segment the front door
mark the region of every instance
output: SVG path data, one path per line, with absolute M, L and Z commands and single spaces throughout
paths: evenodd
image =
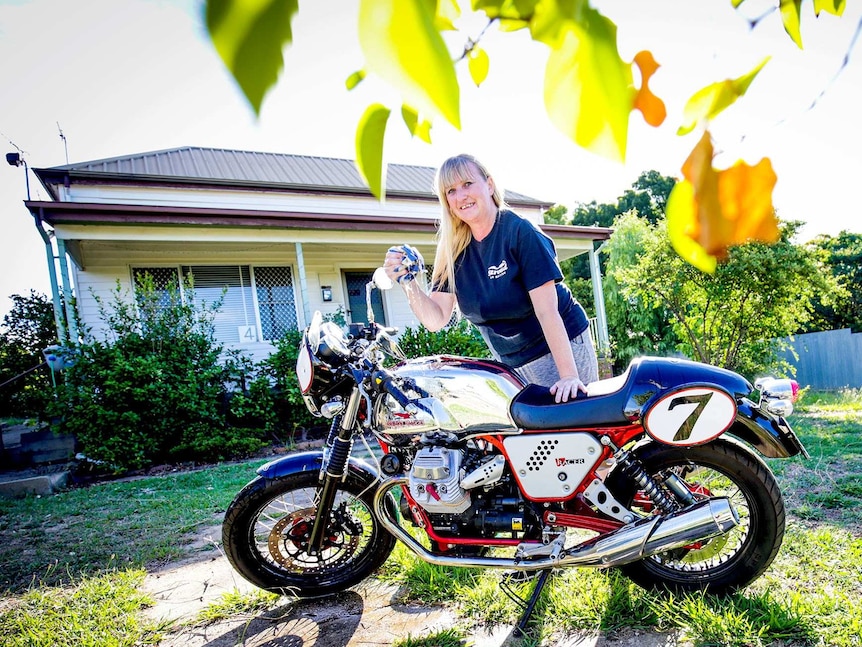
M 372 279 L 372 272 L 344 272 L 348 298 L 348 311 L 349 321 L 353 323 L 368 323 L 366 295 L 366 286 Z M 381 291 L 375 287 L 371 292 L 372 306 L 375 322 L 381 325 L 386 324 Z

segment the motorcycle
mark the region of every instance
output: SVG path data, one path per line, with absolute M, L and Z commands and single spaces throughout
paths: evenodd
M 304 597 L 326 596 L 360 583 L 384 563 L 398 540 L 423 560 L 436 565 L 498 569 L 536 579 L 530 599 L 519 599 L 523 612 L 518 628 L 524 628 L 551 570 L 568 567 L 618 568 L 641 587 L 722 594 L 735 591 L 759 577 L 776 557 L 784 536 L 785 508 L 778 484 L 762 457 L 777 458 L 808 454 L 787 422 L 799 389 L 794 380 L 765 378 L 753 385 L 731 371 L 687 360 L 649 357 L 634 359 L 622 375 L 590 384 L 588 396 L 557 404 L 546 387 L 526 384 L 510 367 L 492 360 L 443 355 L 406 360 L 394 338 L 396 331 L 376 324 L 369 306 L 369 324 L 352 324 L 347 331 L 315 314 L 302 339 L 296 370 L 303 399 L 312 414 L 332 421 L 323 450 L 291 454 L 264 465 L 228 506 L 223 526 L 223 546 L 230 563 L 247 580 L 268 591 Z M 392 287 L 380 269 L 367 289 Z M 365 443 L 371 460 L 352 455 L 356 442 Z M 369 437 L 380 447 L 376 454 L 368 444 Z

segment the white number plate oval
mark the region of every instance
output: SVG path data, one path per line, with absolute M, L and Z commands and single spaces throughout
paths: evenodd
M 656 440 L 667 444 L 687 446 L 707 443 L 725 432 L 731 425 L 736 417 L 737 409 L 734 399 L 725 391 L 709 387 L 685 387 L 662 396 L 650 407 L 644 418 L 644 426 L 650 436 Z

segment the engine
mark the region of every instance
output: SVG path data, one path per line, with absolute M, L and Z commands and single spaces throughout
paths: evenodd
M 425 445 L 414 455 L 408 475 L 409 490 L 412 497 L 426 512 L 435 530 L 442 533 L 465 537 L 489 537 L 506 532 L 521 533 L 538 529 L 540 525 L 536 516 L 523 500 L 508 471 L 505 458 L 499 454 L 486 452 L 474 447 L 445 445 Z

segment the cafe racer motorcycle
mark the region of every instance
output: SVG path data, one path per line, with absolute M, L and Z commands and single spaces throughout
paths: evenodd
M 369 311 L 370 324 L 351 325 L 348 332 L 316 314 L 304 334 L 297 363 L 299 385 L 309 411 L 332 421 L 323 449 L 287 455 L 264 465 L 228 507 L 223 526 L 223 546 L 230 563 L 249 581 L 266 590 L 306 597 L 328 595 L 359 583 L 382 565 L 398 540 L 422 559 L 437 565 L 500 569 L 538 576 L 531 600 L 523 603 L 527 617 L 550 571 L 567 567 L 618 567 L 639 586 L 728 593 L 748 584 L 764 572 L 778 552 L 784 535 L 785 511 L 780 488 L 762 457 L 789 457 L 806 451 L 786 421 L 796 395 L 796 382 L 766 378 L 756 385 L 728 370 L 686 360 L 645 357 L 633 360 L 624 374 L 589 385 L 589 396 L 557 405 L 546 387 L 525 384 L 511 368 L 491 360 L 442 355 L 405 360 L 390 330 L 376 325 Z M 355 442 L 368 444 L 368 438 L 380 446 L 369 460 L 352 456 Z

